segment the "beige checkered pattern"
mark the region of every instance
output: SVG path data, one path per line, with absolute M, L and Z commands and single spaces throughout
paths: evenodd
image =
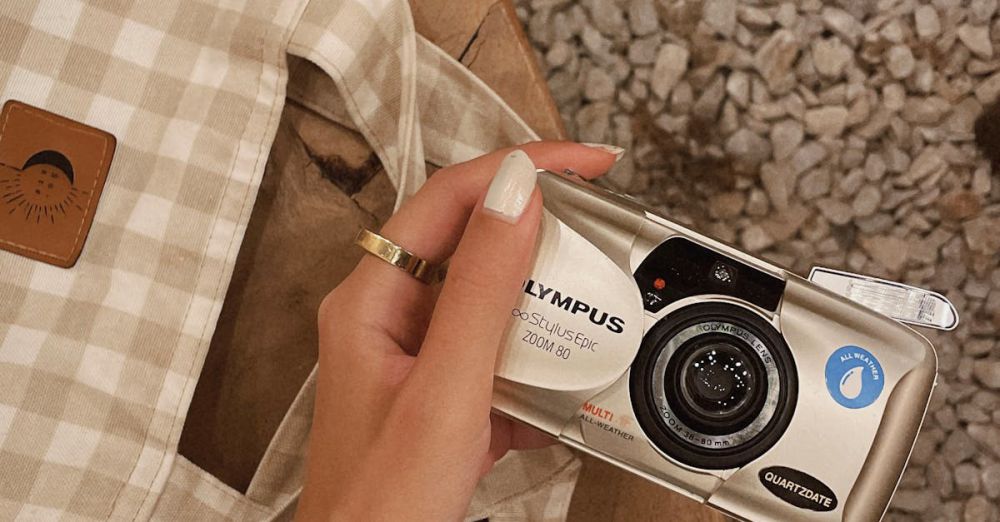
M 466 70 L 416 34 L 404 0 L 165 0 L 85 2 L 81 0 L 8 0 L 0 4 L 0 102 L 17 99 L 116 134 L 118 148 L 88 241 L 76 266 L 68 271 L 0 251 L 0 520 L 110 519 L 233 520 L 289 518 L 301 483 L 304 444 L 312 409 L 312 379 L 306 384 L 283 423 L 246 495 L 239 494 L 176 454 L 177 442 L 250 213 L 286 91 L 285 49 L 320 65 L 337 88 L 311 99 L 317 107 L 360 130 L 379 155 L 403 199 L 424 181 L 424 153 L 432 163 L 447 164 L 536 137 L 518 117 Z M 579 463 L 563 448 L 507 457 L 478 489 L 469 517 L 544 521 L 563 518 Z
M 0 3 L 0 100 L 17 99 L 116 134 L 118 148 L 87 244 L 76 267 L 66 270 L 0 252 L 0 512 L 0 519 L 148 519 L 174 465 L 177 439 L 249 215 L 284 94 L 284 48 L 300 6 L 272 0 L 85 2 L 78 0 L 16 0 Z

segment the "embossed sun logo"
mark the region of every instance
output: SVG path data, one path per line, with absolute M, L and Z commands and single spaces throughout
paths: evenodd
M 37 223 L 48 222 L 53 224 L 65 217 L 69 213 L 85 211 L 79 202 L 87 196 L 88 192 L 74 187 L 74 174 L 72 164 L 63 154 L 48 149 L 35 154 L 19 169 L 0 163 L 0 212 L 23 215 L 24 221 Z

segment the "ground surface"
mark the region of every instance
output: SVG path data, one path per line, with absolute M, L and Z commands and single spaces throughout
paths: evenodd
M 804 274 L 814 264 L 862 272 L 932 288 L 946 294 L 959 308 L 963 324 L 953 333 L 928 335 L 939 349 L 940 383 L 888 520 L 1000 520 L 1000 349 L 996 332 L 1000 322 L 1000 180 L 975 144 L 975 121 L 1000 93 L 1000 17 L 996 0 L 914 2 L 903 0 L 781 3 L 767 2 L 644 0 L 517 0 L 518 9 L 571 135 L 582 141 L 618 144 L 629 150 L 609 181 L 678 220 Z M 997 127 L 1000 115 L 983 122 Z

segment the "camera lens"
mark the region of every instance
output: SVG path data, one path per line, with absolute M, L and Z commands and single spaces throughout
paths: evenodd
M 759 414 L 769 391 L 767 369 L 749 342 L 730 334 L 746 332 L 731 324 L 715 321 L 707 321 L 689 327 L 667 341 L 682 339 L 668 354 L 661 353 L 659 360 L 664 384 L 663 397 L 656 402 L 664 401 L 678 420 L 699 433 L 714 435 L 734 434 L 749 425 Z M 730 333 L 698 332 L 699 328 L 707 330 L 725 327 Z
M 730 304 L 709 302 L 696 304 L 672 313 L 662 319 L 647 332 L 631 371 L 630 386 L 634 410 L 641 426 L 652 442 L 667 454 L 686 464 L 702 468 L 723 469 L 741 466 L 760 455 L 777 441 L 787 426 L 793 412 L 797 388 L 791 355 L 780 334 L 763 318 L 746 308 Z
M 727 419 L 738 413 L 748 402 L 757 387 L 750 360 L 737 348 L 731 344 L 715 343 L 694 350 L 681 364 L 681 372 L 679 376 L 683 397 L 699 415 L 713 419 Z

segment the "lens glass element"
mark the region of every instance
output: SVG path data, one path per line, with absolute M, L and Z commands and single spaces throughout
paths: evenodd
M 695 445 L 707 448 L 734 448 L 752 439 L 763 430 L 774 414 L 780 389 L 778 371 L 770 348 L 758 334 L 734 322 L 706 318 L 672 332 L 659 340 L 659 350 L 651 374 L 654 394 L 652 400 L 665 426 Z
M 744 352 L 732 344 L 719 342 L 703 346 L 691 352 L 680 367 L 680 389 L 686 400 L 695 412 L 702 416 L 718 420 L 722 420 L 740 413 L 758 387 L 750 360 Z

